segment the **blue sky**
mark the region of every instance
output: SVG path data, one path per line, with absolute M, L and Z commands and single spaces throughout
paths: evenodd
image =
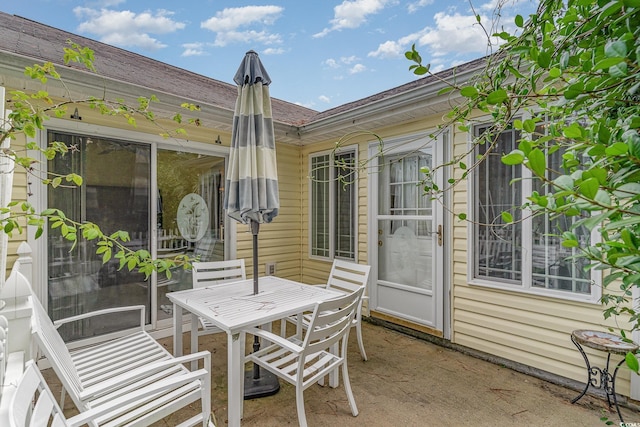
M 141 1 L 137 0 L 23 0 L 4 3 L 0 8 L 3 12 L 18 15 L 138 53 L 230 84 L 246 50 L 257 50 L 272 79 L 271 96 L 321 111 L 401 85 L 415 79 L 403 54 L 415 43 L 425 61 L 432 63 L 432 70 L 442 70 L 488 54 L 487 40 L 474 16 L 480 14 L 483 22 L 490 24 L 497 3 L 504 3 L 499 26 L 513 28 L 513 17 L 518 13 L 525 17 L 535 9 L 536 0 L 473 0 L 472 4 L 467 0 L 313 0 L 230 1 L 224 0 Z

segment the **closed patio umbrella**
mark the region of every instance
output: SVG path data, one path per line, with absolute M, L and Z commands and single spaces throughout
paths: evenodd
M 258 236 L 260 223 L 270 223 L 278 214 L 279 201 L 275 144 L 269 89 L 270 79 L 256 52 L 251 50 L 247 52 L 233 80 L 238 84 L 238 96 L 235 107 L 233 121 L 231 147 L 225 189 L 224 207 L 229 217 L 244 224 L 249 224 L 253 236 L 253 294 L 259 293 L 258 272 Z M 279 389 L 278 379 L 267 371 L 261 374 L 258 366 L 254 365 L 253 373 L 245 378 L 245 399 L 267 396 L 276 393 Z M 260 348 L 257 336 L 254 342 L 254 351 Z

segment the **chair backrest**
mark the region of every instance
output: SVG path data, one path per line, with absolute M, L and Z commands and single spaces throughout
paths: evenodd
M 360 287 L 352 293 L 319 303 L 315 307 L 303 342 L 304 354 L 313 354 L 320 351 L 328 349 L 335 343 L 344 338 L 346 342 L 350 328 L 364 292 L 364 287 Z M 342 355 L 344 357 L 346 350 L 346 346 L 343 346 Z
M 66 345 L 47 313 L 35 295 L 29 297 L 33 309 L 32 318 L 32 333 L 35 337 L 38 347 L 49 361 L 66 390 L 78 395 L 83 391 L 82 384 L 74 363 Z
M 350 293 L 360 288 L 366 287 L 371 267 L 367 265 L 363 265 L 341 260 L 334 260 L 330 274 L 327 283 L 327 288 L 338 290 L 348 293 Z
M 26 362 L 26 368 L 12 396 L 9 408 L 9 422 L 11 427 L 42 426 L 62 427 L 67 425 L 66 420 L 63 413 L 46 383 L 34 361 L 30 360 Z
M 245 264 L 244 259 L 238 259 L 236 260 L 210 262 L 196 262 L 192 263 L 193 272 L 192 276 L 193 284 L 193 288 L 198 288 L 223 283 L 242 280 L 246 279 Z

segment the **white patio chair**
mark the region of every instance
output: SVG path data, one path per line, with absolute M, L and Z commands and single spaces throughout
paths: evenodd
M 209 262 L 192 262 L 192 276 L 193 288 L 200 288 L 212 285 L 232 282 L 246 279 L 245 263 L 243 258 L 234 260 Z M 222 330 L 206 319 L 199 317 L 199 321 L 202 328 L 198 332 L 198 336 L 222 332 Z
M 296 387 L 296 400 L 299 424 L 303 427 L 307 426 L 303 393 L 305 389 L 318 382 L 341 366 L 344 385 L 353 416 L 357 416 L 358 412 L 348 376 L 347 359 L 347 346 L 348 336 L 364 290 L 362 286 L 352 293 L 333 299 L 318 303 L 312 313 L 303 341 L 294 336 L 287 339 L 259 328 L 250 328 L 245 331 L 272 342 L 269 346 L 248 355 L 245 360 L 252 362 L 273 373 Z
M 209 389 L 204 388 L 209 374 L 204 368 L 185 375 L 169 377 L 95 408 L 90 409 L 70 418 L 66 418 L 34 361 L 28 361 L 24 372 L 11 398 L 9 409 L 9 427 L 45 426 L 58 427 L 71 427 L 87 425 L 96 426 L 148 425 L 155 419 L 154 414 L 170 414 L 187 405 L 192 400 L 190 395 L 202 396 L 202 400 L 209 399 Z M 179 425 L 188 426 L 200 424 L 203 413 Z M 215 427 L 212 421 L 207 419 L 207 427 Z
M 367 285 L 370 271 L 370 266 L 339 260 L 334 260 L 330 274 L 326 285 L 316 285 L 346 293 L 350 293 L 360 288 L 365 289 Z M 353 321 L 353 325 L 356 329 L 357 338 L 362 359 L 366 361 L 367 357 L 364 347 L 361 324 L 362 301 L 369 298 L 363 295 L 355 316 Z M 286 327 L 287 321 L 292 323 L 298 325 L 298 316 L 292 316 L 283 320 L 281 324 L 281 335 L 286 337 Z M 300 325 L 303 329 L 307 328 L 310 321 L 310 314 L 305 312 L 300 320 Z
M 209 373 L 203 381 L 203 390 L 193 387 L 190 393 L 174 398 L 185 404 L 190 403 L 202 398 L 203 410 L 197 420 L 205 427 L 211 412 L 210 405 L 210 386 L 211 358 L 208 350 L 181 357 L 174 357 L 169 352 L 144 330 L 145 306 L 120 307 L 92 312 L 52 322 L 37 298 L 33 294 L 30 298 L 33 307 L 32 322 L 32 333 L 39 348 L 47 358 L 63 386 L 60 406 L 64 406 L 65 391 L 70 394 L 77 408 L 82 412 L 133 395 L 140 389 L 168 379 L 188 378 L 191 372 L 184 364 L 202 359 L 204 369 Z M 132 310 L 140 312 L 140 324 L 135 330 L 115 339 L 69 351 L 57 329 L 60 325 L 110 313 L 124 313 Z M 161 411 L 149 415 L 149 422 L 163 418 L 169 412 Z

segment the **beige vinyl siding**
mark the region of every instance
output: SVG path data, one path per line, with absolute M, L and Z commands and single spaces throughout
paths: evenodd
M 526 293 L 470 284 L 469 262 L 471 258 L 468 252 L 472 230 L 469 223 L 453 219 L 452 327 L 452 342 L 561 376 L 583 382 L 587 379 L 584 360 L 570 339 L 571 332 L 576 329 L 606 330 L 610 327 L 618 329 L 627 325 L 616 324 L 613 319 L 605 320 L 602 313 L 603 307 L 599 304 L 577 302 Z M 454 212 L 458 214 L 464 212 L 471 216 L 473 201 L 466 182 L 456 187 L 452 200 Z M 459 156 L 468 150 L 468 137 L 466 133 L 456 132 L 454 140 L 454 153 Z M 621 369 L 616 384 L 617 392 L 629 395 L 629 369 Z M 603 367 L 606 363 L 606 353 L 586 349 L 592 365 Z M 457 177 L 461 176 L 460 168 L 454 168 Z M 612 363 L 616 363 L 621 357 L 612 357 Z M 472 165 L 472 158 L 465 163 Z
M 279 214 L 271 223 L 261 224 L 258 239 L 259 257 L 258 274 L 262 277 L 265 273 L 265 262 L 276 262 L 276 276 L 297 280 L 301 280 L 301 211 L 300 186 L 301 177 L 300 164 L 300 147 L 291 145 L 278 143 L 276 147 L 280 204 Z M 253 276 L 252 236 L 247 225 L 237 224 L 237 257 L 245 259 L 248 278 Z

